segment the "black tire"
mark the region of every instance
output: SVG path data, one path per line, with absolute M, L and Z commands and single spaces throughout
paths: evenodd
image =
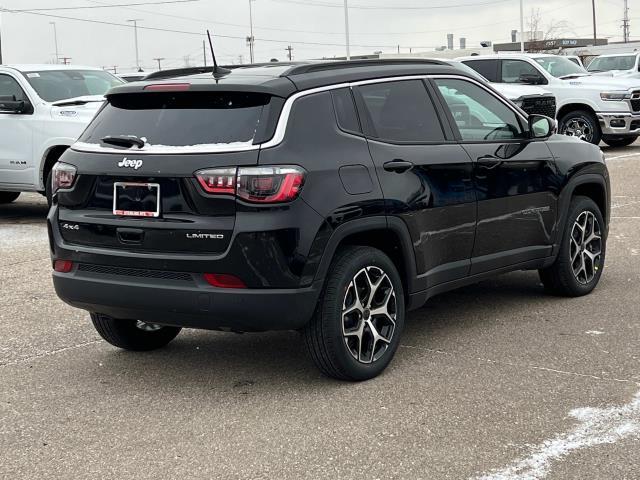
M 588 126 L 589 132 L 588 138 L 585 140 L 591 143 L 597 145 L 600 143 L 602 137 L 602 133 L 597 119 L 593 113 L 582 110 L 576 110 L 568 113 L 561 118 L 558 125 L 559 133 L 566 135 L 570 135 L 568 132 L 573 121 L 582 122 Z
M 49 208 L 52 204 L 52 174 L 51 169 L 47 174 L 45 182 L 45 195 Z
M 638 140 L 638 136 L 626 137 L 614 137 L 604 136 L 602 139 L 604 143 L 611 147 L 624 147 L 628 146 L 632 144 L 637 140 Z
M 556 295 L 574 297 L 589 294 L 597 285 L 603 272 L 606 250 L 606 237 L 605 224 L 600 209 L 592 199 L 582 196 L 576 196 L 571 201 L 563 234 L 562 244 L 555 262 L 550 267 L 539 270 L 540 278 L 547 291 Z M 590 212 L 597 221 L 599 226 L 600 241 L 585 248 L 573 242 L 572 237 L 575 223 L 585 218 L 587 222 L 589 217 L 587 212 Z M 594 261 L 584 256 L 583 249 L 592 252 L 598 251 L 597 244 L 599 244 L 600 255 Z M 574 268 L 580 268 L 584 266 L 584 273 L 574 274 Z M 578 251 L 576 260 L 572 260 L 574 253 Z M 580 229 L 575 230 L 579 237 Z M 581 257 L 587 258 L 581 263 Z M 587 268 L 590 261 L 592 268 Z M 587 236 L 589 231 L 587 227 Z
M 0 192 L 0 204 L 6 204 L 10 203 L 14 201 L 20 196 L 20 192 Z
M 96 313 L 91 313 L 91 319 L 95 328 L 102 338 L 112 345 L 126 350 L 139 351 L 148 351 L 158 349 L 165 346 L 175 338 L 182 329 L 178 327 L 163 326 L 156 330 L 149 331 L 138 328 L 136 320 L 123 320 Z
M 380 374 L 389 364 L 397 350 L 404 325 L 405 307 L 403 286 L 397 270 L 392 261 L 381 251 L 370 247 L 350 246 L 339 250 L 332 262 L 326 279 L 325 286 L 312 319 L 302 332 L 308 352 L 315 364 L 324 375 L 341 380 L 360 381 L 370 379 Z M 343 332 L 343 303 L 350 298 L 355 301 L 355 291 L 351 286 L 353 278 L 357 277 L 357 285 L 375 284 L 382 279 L 378 288 L 368 290 L 374 293 L 373 307 L 382 306 L 385 298 L 389 298 L 387 311 L 395 316 L 395 327 L 390 316 L 369 314 L 369 309 L 355 311 L 347 317 L 347 323 L 354 322 L 351 326 L 347 325 L 347 331 L 354 333 L 359 330 L 362 340 L 360 344 L 355 336 L 346 337 Z M 371 303 L 365 288 L 360 294 L 364 303 Z M 374 331 L 385 337 L 387 341 L 375 341 Z M 357 345 L 368 351 L 361 352 Z

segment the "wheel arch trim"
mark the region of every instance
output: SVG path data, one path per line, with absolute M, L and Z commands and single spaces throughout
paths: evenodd
M 369 231 L 382 230 L 389 230 L 398 237 L 400 251 L 402 259 L 407 290 L 407 295 L 415 291 L 417 278 L 415 256 L 408 228 L 402 220 L 396 217 L 372 216 L 347 222 L 337 227 L 331 235 L 326 245 L 313 281 L 324 281 L 328 273 L 330 265 L 339 247 L 348 237 Z M 402 270 L 398 273 L 402 276 Z

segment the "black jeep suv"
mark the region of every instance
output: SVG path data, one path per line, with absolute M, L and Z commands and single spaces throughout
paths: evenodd
M 484 83 L 453 66 L 435 61 L 368 61 L 240 67 L 227 74 L 201 74 L 122 85 L 111 90 L 103 107 L 75 145 L 64 154 L 53 173 L 54 202 L 48 217 L 55 290 L 66 303 L 89 311 L 97 332 L 112 345 L 131 350 L 151 350 L 168 344 L 183 327 L 242 332 L 299 329 L 313 361 L 327 376 L 358 381 L 376 376 L 389 364 L 399 344 L 407 311 L 418 308 L 435 294 L 513 270 L 538 269 L 544 286 L 556 294 L 575 296 L 587 294 L 596 286 L 603 271 L 610 206 L 609 176 L 599 148 L 570 137 L 554 135 L 555 123 L 546 117 L 528 116 Z

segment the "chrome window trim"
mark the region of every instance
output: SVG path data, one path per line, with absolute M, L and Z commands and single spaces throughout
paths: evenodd
M 269 140 L 261 144 L 234 147 L 221 145 L 220 147 L 206 151 L 195 149 L 191 151 L 185 148 L 178 152 L 173 147 L 165 150 L 157 148 L 147 152 L 134 150 L 105 147 L 98 144 L 91 144 L 76 142 L 70 147 L 73 151 L 92 153 L 108 153 L 146 155 L 181 154 L 202 154 L 227 153 L 256 150 L 276 147 L 283 142 L 293 106 L 298 99 L 311 95 L 344 88 L 351 88 L 365 85 L 410 80 L 424 80 L 441 78 L 463 80 L 473 83 L 482 88 L 505 105 L 527 124 L 527 118 L 512 105 L 498 94 L 479 81 L 467 76 L 451 74 L 432 75 L 427 74 L 412 75 L 388 77 L 335 84 L 302 91 L 294 94 L 287 98 L 280 114 L 273 137 Z

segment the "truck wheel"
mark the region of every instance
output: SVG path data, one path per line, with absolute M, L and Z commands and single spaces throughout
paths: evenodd
M 602 140 L 606 144 L 611 147 L 625 147 L 630 145 L 634 143 L 638 138 L 638 136 L 624 137 L 614 137 L 604 136 Z
M 49 171 L 46 177 L 45 184 L 45 195 L 47 202 L 48 206 L 51 207 L 52 203 L 52 171 Z
M 561 247 L 555 262 L 548 268 L 539 270 L 541 281 L 549 292 L 557 295 L 575 297 L 588 294 L 596 287 L 603 272 L 606 247 L 605 224 L 599 208 L 594 201 L 587 197 L 577 196 L 572 199 L 563 235 Z
M 20 196 L 20 192 L 0 192 L 0 204 L 6 204 L 10 203 L 14 201 Z
M 397 270 L 392 261 L 381 251 L 373 248 L 353 246 L 341 249 L 331 264 L 324 289 L 312 319 L 302 332 L 307 349 L 313 361 L 323 374 L 341 380 L 361 381 L 373 378 L 382 372 L 391 361 L 397 349 L 404 324 L 405 310 L 403 286 Z
M 581 110 L 577 110 L 568 113 L 561 118 L 559 122 L 559 133 L 569 136 L 575 136 L 583 140 L 596 145 L 600 143 L 602 135 L 597 118 L 590 112 Z
M 97 313 L 91 313 L 91 319 L 95 328 L 101 337 L 112 345 L 126 350 L 139 351 L 148 351 L 157 349 L 166 345 L 170 342 L 178 335 L 182 328 L 177 327 L 163 326 L 143 322 L 136 320 L 127 320 L 115 319 L 111 317 Z

